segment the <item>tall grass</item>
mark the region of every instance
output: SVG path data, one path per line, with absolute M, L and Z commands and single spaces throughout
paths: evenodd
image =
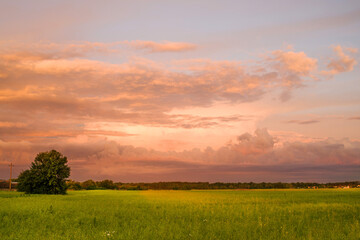
M 46 195 L 27 195 L 15 192 L 0 192 L 0 240 L 19 239 L 23 240 L 80 239 L 355 239 L 360 240 L 360 189 L 348 189 L 346 190 L 261 190 L 239 191 L 113 191 L 109 190 L 89 191 L 73 191 L 65 195 L 56 196 Z

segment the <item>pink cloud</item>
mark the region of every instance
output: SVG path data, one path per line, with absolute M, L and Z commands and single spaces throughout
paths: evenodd
M 87 125 L 103 122 L 114 122 L 127 125 L 160 127 L 186 130 L 193 129 L 210 129 L 216 127 L 223 127 L 243 121 L 252 121 L 252 117 L 239 114 L 224 116 L 220 113 L 215 113 L 211 117 L 194 114 L 172 114 L 171 110 L 197 107 L 202 108 L 211 107 L 220 102 L 226 104 L 253 102 L 262 98 L 269 92 L 283 91 L 283 99 L 289 98 L 294 89 L 305 86 L 306 81 L 315 79 L 313 75 L 317 67 L 317 61 L 301 52 L 273 51 L 270 56 L 251 66 L 235 61 L 215 61 L 208 59 L 185 60 L 166 64 L 138 58 L 119 64 L 93 60 L 86 56 L 96 48 L 97 44 L 72 55 L 70 51 L 63 51 L 57 46 L 53 46 L 21 52 L 8 50 L 0 53 L 0 160 L 14 159 L 20 165 L 27 165 L 37 152 L 56 148 L 73 159 L 74 176 L 110 176 L 116 178 L 119 171 L 124 177 L 128 172 L 137 176 L 141 173 L 150 175 L 169 176 L 173 175 L 179 177 L 186 171 L 196 174 L 200 170 L 218 177 L 222 175 L 218 168 L 230 175 L 231 169 L 243 169 L 246 164 L 257 166 L 273 164 L 306 164 L 310 167 L 314 164 L 358 164 L 358 143 L 339 141 L 334 143 L 329 140 L 315 143 L 294 143 L 284 144 L 277 148 L 277 138 L 271 135 L 264 129 L 256 131 L 254 135 L 248 133 L 240 135 L 235 143 L 228 144 L 218 149 L 208 148 L 204 150 L 195 149 L 187 151 L 174 152 L 178 145 L 186 146 L 187 142 L 182 142 L 177 139 L 170 139 L 159 143 L 169 152 L 152 150 L 121 144 L 110 139 L 131 138 L 134 133 L 116 129 L 104 130 L 100 128 L 86 128 Z M 308 151 L 304 159 L 298 154 L 302 151 Z M 315 123 L 310 121 L 296 122 L 302 124 Z M 99 48 L 108 48 L 99 44 Z M 100 167 L 106 162 L 107 167 Z
M 317 120 L 302 120 L 304 121 L 296 120 L 289 120 L 291 121 L 286 121 L 286 123 L 295 123 L 303 125 L 318 123 L 321 121 Z
M 92 54 L 100 54 L 104 55 L 117 53 L 119 50 L 119 46 L 126 44 L 122 42 L 112 42 L 108 43 L 81 41 L 83 42 L 67 43 L 55 43 L 47 42 L 43 43 L 23 44 L 11 44 L 7 45 L 5 49 L 1 49 L 3 53 L 2 54 L 2 58 L 6 60 L 43 60 L 60 59 L 64 59 L 79 58 L 86 57 Z
M 350 120 L 360 120 L 360 116 L 356 116 L 348 118 Z
M 46 136 L 45 129 L 53 129 L 51 136 L 68 134 L 64 127 L 79 135 L 85 131 L 79 124 L 105 121 L 153 126 L 188 129 L 195 128 L 209 128 L 226 125 L 241 121 L 248 121 L 251 117 L 238 115 L 205 117 L 190 115 L 168 114 L 171 110 L 192 107 L 212 107 L 216 102 L 232 103 L 253 102 L 259 100 L 267 93 L 280 90 L 282 100 L 289 99 L 294 88 L 301 87 L 307 79 L 313 79 L 312 73 L 316 71 L 317 61 L 302 52 L 273 51 L 270 56 L 255 66 L 248 66 L 238 61 L 215 61 L 208 59 L 197 59 L 178 61 L 171 64 L 164 64 L 141 58 L 136 58 L 131 61 L 119 64 L 114 64 L 85 58 L 87 53 L 97 49 L 106 50 L 112 44 L 90 43 L 83 43 L 74 45 L 42 44 L 35 49 L 22 52 L 8 49 L 0 54 L 0 100 L 1 114 L 0 121 L 9 123 L 17 122 L 18 126 L 13 126 L 12 130 L 18 133 L 18 138 L 34 136 Z M 63 51 L 63 49 L 80 49 L 81 54 L 72 55 L 70 50 Z M 1 130 L 4 134 L 10 130 L 2 125 Z M 62 124 L 55 120 L 62 118 Z M 21 129 L 18 124 L 25 124 Z
M 232 149 L 238 152 L 240 152 L 244 155 L 257 154 L 262 154 L 268 151 L 273 149 L 276 139 L 269 134 L 266 129 L 257 129 L 255 132 L 254 136 L 248 133 L 245 133 L 241 135 L 237 138 L 238 142 L 237 144 L 232 144 Z
M 280 83 L 283 88 L 283 90 L 279 98 L 283 102 L 288 101 L 291 97 L 291 89 L 303 86 L 305 80 L 317 80 L 316 74 L 317 66 L 317 59 L 311 58 L 307 56 L 304 52 L 296 52 L 290 51 L 276 50 L 271 53 L 271 55 L 268 59 L 272 65 L 272 69 L 276 70 L 279 79 L 281 79 Z
M 287 76 L 286 71 L 290 71 L 296 81 L 291 85 L 297 85 L 302 82 L 301 75 L 294 75 L 293 70 L 280 69 L 270 69 L 269 72 L 253 73 L 250 68 L 238 62 L 224 61 L 198 61 L 189 66 L 183 71 L 174 71 L 166 67 L 142 59 L 120 64 L 112 64 L 100 61 L 78 58 L 53 58 L 53 55 L 43 55 L 39 58 L 27 53 L 28 58 L 19 53 L 13 53 L 12 57 L 8 57 L 8 53 L 0 56 L 2 60 L 0 67 L 2 74 L 0 103 L 3 107 L 3 111 L 8 111 L 28 118 L 31 113 L 43 113 L 50 119 L 59 115 L 72 119 L 109 120 L 142 124 L 149 124 L 183 126 L 184 128 L 207 127 L 218 123 L 209 119 L 187 119 L 169 115 L 165 113 L 175 108 L 192 107 L 208 107 L 219 101 L 232 102 L 248 102 L 255 101 L 273 89 L 286 87 L 282 83 Z M 270 60 L 272 64 L 277 60 Z M 293 81 L 289 77 L 288 81 Z
M 360 168 L 360 141 L 330 139 L 308 142 L 287 142 L 275 147 L 277 137 L 270 135 L 266 129 L 257 129 L 253 135 L 248 133 L 241 134 L 236 142 L 224 145 L 218 149 L 207 148 L 203 150 L 197 149 L 185 151 L 160 151 L 120 144 L 101 137 L 86 137 L 79 139 L 53 139 L 49 138 L 47 142 L 26 142 L 12 143 L 0 141 L 0 161 L 5 162 L 11 160 L 20 168 L 25 168 L 38 152 L 54 148 L 67 155 L 73 170 L 71 178 L 84 180 L 90 178 L 98 179 L 107 178 L 123 181 L 139 181 L 178 180 L 185 181 L 204 180 L 206 176 L 208 181 L 250 181 L 256 179 L 263 181 L 276 180 L 291 181 L 292 177 L 302 180 L 318 178 L 322 181 L 352 178 L 356 177 Z M 0 172 L 7 168 L 0 166 Z M 174 144 L 174 142 L 168 142 L 165 144 Z
M 183 42 L 176 42 L 164 41 L 159 43 L 157 42 L 149 41 L 145 41 L 135 40 L 137 41 L 133 41 L 129 42 L 129 45 L 137 49 L 143 49 L 148 50 L 148 51 L 153 53 L 160 52 L 181 52 L 193 50 L 197 48 L 195 44 Z
M 351 56 L 346 54 L 345 52 L 347 52 L 351 54 L 353 54 L 357 53 L 357 49 L 355 48 L 343 48 L 342 46 L 338 45 L 333 47 L 333 51 L 335 52 L 336 56 L 336 58 L 332 58 L 328 64 L 327 66 L 328 70 L 329 71 L 322 71 L 323 74 L 328 75 L 335 75 L 342 72 L 347 72 L 352 71 L 357 62 L 354 57 Z
M 282 71 L 288 71 L 291 73 L 298 74 L 304 76 L 309 76 L 312 71 L 316 70 L 317 66 L 317 60 L 313 58 L 308 57 L 304 52 L 293 52 L 291 51 L 285 52 L 281 50 L 277 50 L 272 52 L 272 54 L 274 57 L 275 63 L 277 68 Z

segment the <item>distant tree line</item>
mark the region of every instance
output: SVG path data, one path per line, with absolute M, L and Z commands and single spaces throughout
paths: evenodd
M 86 190 L 105 189 L 128 190 L 183 190 L 220 189 L 296 189 L 319 188 L 341 188 L 349 186 L 351 188 L 360 187 L 360 181 L 343 182 L 325 183 L 298 182 L 294 183 L 290 183 L 274 182 L 276 183 L 266 182 L 257 183 L 251 182 L 226 183 L 220 182 L 213 183 L 205 182 L 166 182 L 144 183 L 130 183 L 114 182 L 111 180 L 95 181 L 90 179 L 86 181 L 81 182 L 70 180 L 66 181 L 67 189 L 76 190 Z M 5 189 L 9 187 L 9 181 L 4 180 L 0 180 L 0 188 Z M 13 179 L 13 188 L 16 188 L 16 183 L 17 179 Z
M 110 180 L 97 181 L 89 180 L 83 182 L 79 182 L 71 180 L 67 181 L 68 189 L 78 190 L 87 189 L 85 190 L 102 189 L 133 190 L 175 190 L 218 189 L 294 189 L 317 188 L 340 188 L 349 186 L 351 188 L 355 188 L 360 186 L 360 181 L 330 183 L 323 184 L 319 183 L 298 182 L 294 183 L 284 183 L 280 182 L 272 183 L 268 182 L 256 183 L 252 182 L 244 183 L 239 182 L 237 183 L 228 183 L 218 182 L 214 183 L 204 182 L 166 182 L 144 183 L 128 183 L 114 182 Z
M 305 182 L 287 183 L 277 182 L 273 183 L 267 182 L 256 183 L 252 182 L 225 183 L 221 182 L 212 183 L 206 182 L 166 182 L 144 183 L 128 183 L 114 182 L 110 180 L 97 181 L 89 180 L 82 182 L 67 180 L 70 175 L 70 168 L 67 164 L 67 157 L 55 150 L 45 152 L 42 152 L 37 155 L 31 165 L 30 169 L 21 172 L 17 179 L 12 179 L 13 184 L 11 186 L 19 191 L 27 193 L 50 194 L 66 194 L 66 189 L 77 190 L 112 189 L 123 190 L 168 190 L 225 189 L 294 189 L 317 188 L 339 188 L 346 187 L 353 188 L 360 187 L 360 181 L 328 183 L 311 183 Z M 0 180 L 0 189 L 4 189 L 9 188 L 9 182 L 5 180 Z

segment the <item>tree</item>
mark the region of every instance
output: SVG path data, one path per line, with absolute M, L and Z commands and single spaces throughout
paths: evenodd
M 68 180 L 67 183 L 67 189 L 77 190 L 81 190 L 82 188 L 80 184 L 80 182 L 74 181 L 72 180 Z
M 116 187 L 116 186 L 113 182 L 112 180 L 105 180 L 98 182 L 98 186 L 101 188 L 108 189 L 115 189 Z
M 88 180 L 84 182 L 81 183 L 81 186 L 83 189 L 90 190 L 96 189 L 96 184 L 93 180 L 89 179 L 91 180 Z
M 70 175 L 70 168 L 67 164 L 67 158 L 60 153 L 55 150 L 51 150 L 51 151 L 39 153 L 31 164 L 31 168 L 20 173 L 18 180 L 18 190 L 26 193 L 45 194 L 65 194 L 67 189 L 66 180 Z

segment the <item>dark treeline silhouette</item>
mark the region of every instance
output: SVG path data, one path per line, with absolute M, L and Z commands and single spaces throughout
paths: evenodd
M 360 187 L 360 181 L 345 182 L 327 183 L 310 183 L 306 182 L 286 183 L 279 182 L 273 183 L 268 182 L 256 183 L 252 182 L 244 183 L 239 182 L 237 183 L 228 183 L 218 182 L 214 183 L 204 182 L 166 182 L 144 183 L 128 183 L 114 182 L 110 180 L 97 181 L 89 180 L 82 182 L 77 182 L 71 180 L 67 182 L 68 186 L 68 189 L 78 190 L 85 189 L 89 190 L 94 189 L 107 189 L 130 190 L 176 190 L 209 189 L 287 189 L 310 188 L 353 188 Z
M 144 183 L 130 183 L 114 182 L 110 180 L 97 181 L 89 180 L 83 182 L 79 182 L 68 179 L 67 184 L 68 189 L 73 190 L 85 190 L 106 189 L 129 190 L 185 190 L 218 189 L 297 189 L 320 188 L 360 188 L 360 181 L 343 182 L 325 183 L 298 182 L 294 183 L 290 183 L 274 182 L 276 183 L 266 182 L 257 183 L 251 182 L 226 183 L 220 182 L 213 183 L 205 182 L 166 182 Z M 0 188 L 5 189 L 9 188 L 9 181 L 0 180 Z M 16 180 L 15 178 L 12 187 L 16 189 Z

